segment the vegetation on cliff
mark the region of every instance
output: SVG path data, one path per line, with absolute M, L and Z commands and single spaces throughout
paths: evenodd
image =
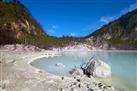
M 122 16 L 118 19 L 106 25 L 94 32 L 90 34 L 84 38 L 78 37 L 65 36 L 60 38 L 53 36 L 49 36 L 44 30 L 41 26 L 35 19 L 31 14 L 29 11 L 20 1 L 16 0 L 0 0 L 0 45 L 9 44 L 30 44 L 45 48 L 50 47 L 59 47 L 81 43 L 85 43 L 98 48 L 105 49 L 109 49 L 113 48 L 120 49 L 137 49 L 137 9 L 134 10 Z
M 5 44 L 17 44 L 15 43 L 24 44 L 30 44 L 35 45 L 37 46 L 46 48 L 47 47 L 52 47 L 52 46 L 56 47 L 60 46 L 64 46 L 73 42 L 74 44 L 74 41 L 79 40 L 79 38 L 75 38 L 67 36 L 65 37 L 59 38 L 52 36 L 50 36 L 46 33 L 45 32 L 41 26 L 33 17 L 29 11 L 22 3 L 17 0 L 4 0 L 0 1 L 0 45 Z
M 118 19 L 104 26 L 100 29 L 99 29 L 91 34 L 85 37 L 85 38 L 90 40 L 91 39 L 90 43 L 89 41 L 88 43 L 94 46 L 102 48 L 104 47 L 104 44 L 107 44 L 106 49 L 109 49 L 113 47 L 120 49 L 137 49 L 137 9 L 134 10 L 122 16 Z M 92 40 L 92 44 L 91 42 Z

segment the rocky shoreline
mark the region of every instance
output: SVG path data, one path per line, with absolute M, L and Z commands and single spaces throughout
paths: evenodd
M 0 75 L 1 73 L 0 86 L 0 90 L 3 91 L 118 91 L 113 86 L 109 86 L 102 83 L 98 81 L 92 77 L 88 78 L 87 76 L 83 75 L 84 76 L 68 77 L 63 77 L 54 75 L 47 72 L 46 71 L 37 69 L 31 66 L 30 63 L 31 62 L 35 59 L 42 57 L 50 57 L 57 56 L 60 54 L 56 51 L 49 51 L 45 50 L 41 51 L 17 51 L 5 50 L 1 49 L 0 52 L 0 62 L 1 70 Z

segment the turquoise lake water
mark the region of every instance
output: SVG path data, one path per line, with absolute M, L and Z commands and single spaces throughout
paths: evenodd
M 97 52 L 93 51 L 89 52 L 85 52 L 81 51 L 82 52 L 65 52 L 61 55 L 63 56 L 59 56 L 51 58 L 41 58 L 34 61 L 31 64 L 36 67 L 40 69 L 43 69 L 53 74 L 63 76 L 70 76 L 69 72 L 74 66 L 75 64 L 78 68 L 82 63 L 89 61 L 89 60 L 93 55 L 98 59 L 100 59 L 105 62 L 111 66 L 112 76 L 111 80 L 111 84 L 122 91 L 137 91 L 136 88 L 137 90 L 137 52 L 104 52 L 100 51 Z M 62 63 L 67 67 L 62 68 L 55 65 L 57 63 Z

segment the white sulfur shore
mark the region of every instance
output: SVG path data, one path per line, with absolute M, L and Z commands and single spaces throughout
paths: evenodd
M 106 52 L 137 52 L 137 50 L 119 50 L 115 49 L 109 50 L 101 49 L 89 46 L 85 44 L 80 44 L 78 45 L 68 46 L 60 48 L 52 48 L 52 50 L 56 51 L 65 52 L 73 51 L 71 52 L 76 51 L 93 51 Z
M 40 50 L 42 51 L 34 51 L 27 49 L 27 51 L 19 50 L 20 51 L 16 50 L 16 51 L 8 49 L 1 48 L 0 51 L 0 69 L 1 67 L 0 76 L 0 91 L 117 91 L 112 86 L 108 86 L 95 80 L 93 77 L 89 78 L 84 75 L 85 76 L 67 77 L 63 77 L 54 75 L 47 72 L 43 70 L 41 70 L 31 66 L 30 63 L 34 60 L 43 57 L 50 57 L 59 56 L 60 54 L 60 52 L 56 51 Z

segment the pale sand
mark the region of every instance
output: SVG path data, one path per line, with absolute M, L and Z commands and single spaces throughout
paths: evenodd
M 34 52 L 18 51 L 0 50 L 0 69 L 1 67 L 0 76 L 1 76 L 0 81 L 0 91 L 101 91 L 105 88 L 101 87 L 100 87 L 97 85 L 101 82 L 96 81 L 93 77 L 89 78 L 85 76 L 81 77 L 77 76 L 76 78 L 70 77 L 62 77 L 51 74 L 43 70 L 38 69 L 31 66 L 30 63 L 34 60 L 38 58 L 45 57 L 51 57 L 58 56 L 61 54 L 56 51 L 47 51 L 47 50 L 40 52 Z M 105 89 L 105 91 L 117 91 L 112 89 L 114 88 L 113 87 Z M 103 86 L 106 86 L 104 83 Z M 79 78 L 80 80 L 80 81 L 78 80 Z

